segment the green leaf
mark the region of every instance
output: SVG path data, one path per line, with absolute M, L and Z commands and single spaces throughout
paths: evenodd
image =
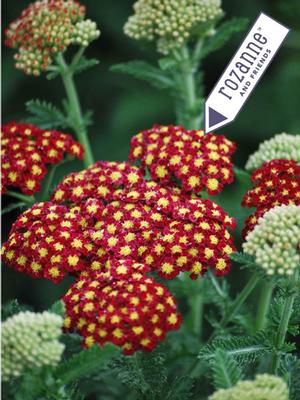
M 280 364 L 279 373 L 287 380 L 289 389 L 289 400 L 300 400 L 300 359 L 293 355 L 287 354 L 282 360 Z
M 37 99 L 35 100 L 31 100 L 26 103 L 26 107 L 28 112 L 33 115 L 27 119 L 27 123 L 28 122 L 35 124 L 44 129 L 64 128 L 68 125 L 65 117 L 63 113 L 55 106 L 48 102 Z
M 99 64 L 99 60 L 97 59 L 89 59 L 84 56 L 81 56 L 80 60 L 79 60 L 74 69 L 74 74 L 78 74 L 87 70 Z
M 238 181 L 247 187 L 249 187 L 251 183 L 250 178 L 250 174 L 247 172 L 235 166 L 234 168 L 234 172 L 236 177 Z
M 216 33 L 208 39 L 204 45 L 200 54 L 200 59 L 204 58 L 209 54 L 218 50 L 228 42 L 232 35 L 241 31 L 245 30 L 248 24 L 248 19 L 242 18 L 234 18 L 221 24 L 217 29 Z
M 57 301 L 50 307 L 49 311 L 53 313 L 63 317 L 65 314 L 65 308 L 63 303 L 60 299 L 59 301 Z
M 177 67 L 177 63 L 173 58 L 169 57 L 164 57 L 160 59 L 159 60 L 158 62 L 160 67 L 163 71 L 168 70 L 172 70 L 176 68 Z
M 14 299 L 2 305 L 1 312 L 2 316 L 2 320 L 4 321 L 14 315 L 24 311 L 28 310 L 29 308 L 23 305 L 20 305 L 17 299 Z
M 230 259 L 235 262 L 239 264 L 241 264 L 249 266 L 257 266 L 256 262 L 255 264 L 255 260 L 254 256 L 250 255 L 246 253 L 235 252 L 230 255 Z
M 23 400 L 42 399 L 41 395 L 43 394 L 45 390 L 45 386 L 43 381 L 42 381 L 40 376 L 31 372 L 28 372 L 23 376 L 19 387 L 18 388 L 17 392 L 15 394 L 15 400 Z
M 113 362 L 112 367 L 117 375 L 119 381 L 142 396 L 146 395 L 147 398 L 158 398 L 159 394 L 164 390 L 167 381 L 166 370 L 164 364 L 165 361 L 163 355 L 159 348 L 149 353 L 137 352 L 131 357 L 121 356 Z
M 242 379 L 243 375 L 242 371 L 238 365 L 235 361 L 228 353 L 221 350 L 217 350 L 213 359 L 210 364 L 213 374 L 213 379 L 216 390 L 217 389 L 225 388 L 223 389 L 229 388 L 235 385 L 238 381 Z
M 94 346 L 89 349 L 81 351 L 65 361 L 59 365 L 55 372 L 56 377 L 62 385 L 70 383 L 76 380 L 79 380 L 93 374 L 95 374 L 103 369 L 112 358 L 117 355 L 120 351 L 118 348 L 109 344 L 103 347 Z
M 136 61 L 132 61 L 125 63 L 115 65 L 111 67 L 111 71 L 130 75 L 138 79 L 143 80 L 149 83 L 153 86 L 160 89 L 169 89 L 174 87 L 174 81 L 170 78 L 168 74 L 162 71 L 158 68 L 146 62 L 137 60 Z
M 1 215 L 4 215 L 11 212 L 12 211 L 19 208 L 21 211 L 24 207 L 25 208 L 29 205 L 24 202 L 16 202 L 18 203 L 13 203 L 1 210 Z
M 166 400 L 186 400 L 192 397 L 192 388 L 194 383 L 193 379 L 187 376 L 183 376 L 181 377 L 177 377 L 171 382 L 169 390 L 167 393 L 166 397 L 163 398 Z
M 268 353 L 270 353 L 272 349 L 267 338 L 267 334 L 263 332 L 259 332 L 253 336 L 246 336 L 242 337 L 234 336 L 217 338 L 213 340 L 211 344 L 205 345 L 201 350 L 199 354 L 199 358 L 205 361 L 209 361 L 214 359 L 216 353 L 220 350 L 226 353 L 231 357 L 238 362 L 239 365 L 248 365 L 255 362 L 264 356 Z

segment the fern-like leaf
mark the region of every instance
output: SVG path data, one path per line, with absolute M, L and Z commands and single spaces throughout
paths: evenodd
M 204 58 L 211 53 L 216 51 L 226 44 L 232 36 L 234 34 L 244 30 L 248 24 L 248 19 L 242 18 L 233 18 L 233 19 L 226 21 L 220 25 L 217 29 L 216 34 L 211 37 L 203 47 L 201 53 L 200 58 Z
M 192 395 L 192 388 L 194 383 L 193 379 L 187 376 L 182 376 L 184 377 L 178 377 L 174 379 L 170 385 L 170 387 L 165 397 L 163 398 L 166 400 L 188 400 Z
M 37 99 L 35 100 L 31 100 L 26 103 L 26 107 L 28 112 L 33 115 L 27 119 L 27 122 L 35 124 L 44 129 L 64 128 L 68 125 L 65 117 L 63 113 L 57 107 L 52 104 L 48 102 Z
M 24 306 L 19 304 L 17 299 L 14 299 L 2 305 L 1 310 L 2 317 L 2 321 L 4 321 L 10 317 L 20 312 L 24 311 L 29 310 L 29 307 Z
M 300 400 L 300 359 L 293 355 L 288 354 L 282 360 L 280 364 L 279 373 L 287 380 L 289 389 L 289 400 Z
M 103 347 L 94 346 L 87 350 L 83 350 L 76 354 L 59 365 L 55 372 L 55 375 L 62 385 L 67 384 L 96 373 L 101 370 L 106 366 L 109 361 L 119 353 L 119 349 L 112 345 L 107 345 Z
M 243 376 L 241 369 L 238 365 L 236 361 L 226 352 L 218 349 L 215 353 L 214 357 L 210 364 L 213 374 L 213 378 L 214 384 L 216 389 L 225 388 L 223 389 L 229 388 L 235 385 Z
M 98 65 L 99 64 L 99 60 L 95 59 L 89 59 L 84 56 L 82 56 L 79 61 L 76 65 L 74 69 L 74 73 L 77 74 L 86 71 L 86 70 Z
M 130 75 L 138 79 L 143 80 L 149 83 L 153 86 L 160 89 L 167 89 L 174 88 L 174 84 L 173 80 L 169 77 L 168 73 L 166 73 L 158 68 L 146 62 L 137 60 L 124 63 L 118 64 L 111 67 L 111 71 Z
M 164 366 L 165 360 L 163 356 L 163 352 L 159 349 L 156 349 L 150 353 L 137 352 L 132 358 L 122 356 L 115 360 L 112 367 L 117 374 L 119 380 L 128 387 L 133 390 L 141 396 L 146 396 L 147 399 L 153 399 L 158 398 L 160 394 L 165 390 L 167 379 L 165 365 Z
M 215 338 L 212 343 L 207 345 L 202 348 L 199 354 L 199 358 L 208 361 L 214 359 L 216 352 L 220 350 L 227 353 L 231 357 L 237 361 L 241 365 L 247 365 L 255 362 L 268 353 L 272 350 L 267 338 L 267 334 L 262 331 L 253 336 L 239 337 L 234 336 L 230 337 Z

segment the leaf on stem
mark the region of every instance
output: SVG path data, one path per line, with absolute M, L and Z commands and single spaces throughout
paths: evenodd
M 56 377 L 62 385 L 70 383 L 76 380 L 79 380 L 92 374 L 95 374 L 103 369 L 112 358 L 118 354 L 120 350 L 116 347 L 112 345 L 107 345 L 103 347 L 94 346 L 87 350 L 83 350 L 76 354 L 59 365 L 55 372 Z
M 242 18 L 233 18 L 233 19 L 226 21 L 219 26 L 215 34 L 209 38 L 203 46 L 202 50 L 200 54 L 200 59 L 204 58 L 211 53 L 216 51 L 222 47 L 232 36 L 232 35 L 241 31 L 245 30 L 248 24 L 248 19 Z
M 147 398 L 157 398 L 165 389 L 167 379 L 165 365 L 165 360 L 162 352 L 158 348 L 150 353 L 146 353 L 140 352 L 136 353 L 131 357 L 122 356 L 115 360 L 112 365 L 113 370 L 115 371 L 120 381 L 132 390 L 136 392 L 140 395 L 147 395 Z
M 24 207 L 25 209 L 28 205 L 28 203 L 22 202 L 16 202 L 18 203 L 13 203 L 1 210 L 1 215 L 4 215 L 14 210 L 19 208 L 21 211 Z
M 14 299 L 2 305 L 1 310 L 2 317 L 2 321 L 4 321 L 14 315 L 19 313 L 20 312 L 28 310 L 28 309 L 26 306 L 22 305 L 20 305 L 17 299 Z
M 257 335 L 251 336 L 238 337 L 236 336 L 222 337 L 214 339 L 211 344 L 204 345 L 199 354 L 199 358 L 205 361 L 210 361 L 214 359 L 217 352 L 222 351 L 226 353 L 236 361 L 241 366 L 248 365 L 255 362 L 267 354 L 271 353 L 272 349 L 265 332 L 261 331 L 256 334 Z
M 234 172 L 236 177 L 239 182 L 248 187 L 249 187 L 251 182 L 250 179 L 250 174 L 244 170 L 239 168 L 235 166 L 234 167 Z
M 75 66 L 74 71 L 73 69 L 74 74 L 78 74 L 87 70 L 99 64 L 100 61 L 97 59 L 91 58 L 93 59 L 89 59 L 84 56 L 81 56 L 80 60 L 78 62 Z
M 26 107 L 28 112 L 33 115 L 27 119 L 27 122 L 35 124 L 44 129 L 64 128 L 68 125 L 65 117 L 62 111 L 61 111 L 54 105 L 48 102 L 37 99 L 35 100 L 31 100 L 26 103 Z
M 279 369 L 279 374 L 283 376 L 286 380 L 288 384 L 289 390 L 289 400 L 299 400 L 300 396 L 300 359 L 296 356 L 288 354 L 282 360 Z
M 233 358 L 228 353 L 221 350 L 217 350 L 215 354 L 213 359 L 210 364 L 212 369 L 213 374 L 213 378 L 214 384 L 216 389 L 226 389 L 234 386 L 237 382 L 243 378 L 243 374 L 241 369 Z
M 111 67 L 111 71 L 130 75 L 138 79 L 143 80 L 149 83 L 153 86 L 160 89 L 167 89 L 174 88 L 174 81 L 170 78 L 168 74 L 156 67 L 146 62 L 137 60 L 136 61 L 132 61 L 125 63 L 115 65 Z

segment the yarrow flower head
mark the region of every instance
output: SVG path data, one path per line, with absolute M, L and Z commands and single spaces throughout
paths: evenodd
M 231 156 L 234 152 L 236 148 L 235 144 L 231 142 L 224 137 L 213 134 L 204 135 L 203 130 L 187 130 L 179 126 L 163 126 L 155 125 L 152 129 L 146 130 L 141 132 L 132 138 L 131 142 L 130 159 L 135 160 L 140 159 L 144 169 L 148 168 L 151 178 L 163 184 L 168 184 L 176 179 L 181 181 L 183 190 L 197 192 L 205 189 L 210 194 L 216 194 L 220 192 L 225 184 L 231 184 L 234 177 Z
M 292 275 L 296 269 L 300 267 L 300 206 L 292 205 L 283 205 L 275 207 L 267 212 L 259 219 L 257 224 L 253 230 L 247 235 L 246 240 L 243 245 L 243 251 L 255 257 L 256 263 L 262 267 L 268 275 Z
M 80 173 L 71 174 L 58 186 L 53 196 L 53 201 L 65 204 L 71 201 L 81 206 L 81 215 L 85 214 L 83 203 L 93 198 L 104 203 L 104 208 L 89 231 L 92 243 L 98 248 L 98 258 L 92 268 L 106 261 L 107 257 L 130 258 L 147 265 L 164 277 L 171 279 L 183 271 L 189 271 L 192 278 L 196 278 L 210 267 L 214 268 L 218 275 L 226 274 L 230 266 L 229 256 L 235 249 L 232 237 L 226 228 L 234 228 L 236 222 L 226 214 L 218 205 L 211 201 L 187 194 L 176 186 L 163 187 L 152 181 L 144 181 L 139 171 L 125 163 L 118 164 L 112 163 L 99 162 Z
M 125 33 L 130 37 L 137 40 L 155 41 L 159 52 L 166 54 L 175 49 L 180 47 L 197 33 L 205 23 L 211 22 L 211 26 L 222 15 L 221 0 L 138 0 L 134 5 L 134 14 L 130 16 L 124 28 Z M 206 31 L 209 31 L 209 27 L 206 27 Z
M 3 247 L 3 259 L 7 265 L 37 277 L 43 277 L 58 282 L 68 272 L 73 273 L 101 271 L 108 259 L 129 259 L 146 265 L 163 277 L 170 279 L 185 271 L 191 273 L 191 278 L 195 279 L 209 268 L 214 268 L 216 275 L 225 275 L 230 267 L 230 254 L 235 251 L 232 235 L 226 229 L 235 227 L 235 221 L 226 214 L 223 209 L 210 200 L 205 200 L 188 194 L 177 187 L 163 187 L 152 181 L 144 181 L 139 170 L 125 163 L 98 162 L 80 173 L 73 173 L 66 177 L 53 194 L 52 202 L 37 204 L 18 218 L 13 226 L 8 240 Z
M 288 388 L 286 382 L 281 378 L 276 376 L 265 374 L 261 374 L 256 376 L 255 380 L 251 381 L 250 380 L 240 381 L 233 387 L 228 389 L 220 389 L 216 391 L 213 395 L 209 397 L 209 400 L 278 400 L 288 400 L 289 396 Z
M 300 164 L 300 135 L 293 135 L 285 133 L 281 133 L 276 135 L 272 138 L 261 143 L 257 151 L 250 156 L 246 164 L 246 169 L 250 171 L 260 168 L 264 162 L 269 161 L 276 159 L 280 159 L 293 160 Z
M 1 138 L 2 188 L 2 194 L 10 187 L 17 187 L 25 194 L 30 195 L 40 190 L 41 186 L 41 182 L 47 172 L 46 164 L 56 164 L 60 162 L 66 154 L 82 159 L 83 155 L 83 149 L 82 145 L 74 140 L 71 135 L 62 133 L 54 130 L 44 130 L 30 124 L 10 122 L 2 127 Z
M 26 311 L 15 315 L 6 320 L 2 325 L 2 376 L 4 381 L 19 377 L 26 371 L 39 369 L 45 366 L 49 366 L 56 365 L 60 360 L 64 349 L 64 345 L 58 341 L 62 331 L 63 319 L 59 316 L 49 312 L 35 313 Z
M 70 209 L 65 206 L 56 204 L 49 202 L 44 203 L 37 203 L 30 209 L 24 212 L 16 221 L 12 227 L 8 241 L 2 246 L 3 260 L 7 265 L 13 267 L 20 272 L 24 272 L 35 278 L 43 277 L 57 283 L 64 277 L 67 272 L 73 273 L 84 270 L 88 267 L 87 257 L 93 246 L 86 236 L 83 228 L 86 222 L 80 214 L 78 209 Z
M 5 33 L 6 37 L 5 43 L 8 47 L 19 49 L 15 56 L 17 68 L 22 70 L 26 73 L 38 76 L 43 71 L 47 69 L 58 52 L 64 52 L 70 44 L 79 44 L 86 47 L 90 42 L 98 37 L 100 32 L 93 23 L 89 20 L 84 21 L 85 13 L 85 7 L 73 0 L 41 0 L 30 4 L 27 9 L 22 12 L 21 16 L 11 23 Z
M 113 260 L 106 263 L 104 270 L 93 275 L 84 273 L 62 298 L 66 308 L 66 317 L 64 326 L 67 331 L 74 330 L 84 337 L 84 346 L 89 347 L 95 344 L 104 345 L 107 341 L 123 348 L 124 354 L 133 354 L 136 350 L 151 351 L 161 341 L 165 338 L 167 331 L 179 329 L 181 318 L 176 309 L 175 299 L 164 286 L 144 274 L 149 270 L 145 265 L 134 263 L 129 260 Z
M 247 191 L 243 198 L 242 203 L 243 207 L 256 207 L 256 211 L 246 221 L 243 233 L 244 237 L 254 228 L 259 218 L 263 216 L 265 212 L 274 207 L 283 204 L 291 204 L 300 205 L 300 164 L 293 160 L 287 160 L 280 159 L 267 162 L 265 162 L 261 168 L 252 173 L 251 179 L 255 187 Z

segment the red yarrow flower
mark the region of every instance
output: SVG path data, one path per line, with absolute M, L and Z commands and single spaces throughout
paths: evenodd
M 88 256 L 93 250 L 93 245 L 88 238 L 84 229 L 86 222 L 80 213 L 80 209 L 75 207 L 70 209 L 65 206 L 56 204 L 49 202 L 36 204 L 30 209 L 24 212 L 16 221 L 13 225 L 7 242 L 2 246 L 2 254 L 5 264 L 21 272 L 26 273 L 35 278 L 45 278 L 57 283 L 61 281 L 66 273 L 76 273 L 88 269 Z
M 247 191 L 243 198 L 242 203 L 243 207 L 256 207 L 256 212 L 247 218 L 243 232 L 244 238 L 252 230 L 257 223 L 258 219 L 263 216 L 265 212 L 276 206 L 293 204 L 296 205 L 300 205 L 300 165 L 295 160 L 277 159 L 264 163 L 261 168 L 254 171 L 251 176 L 251 179 L 255 187 Z
M 10 122 L 2 127 L 1 136 L 1 152 L 2 174 L 1 181 L 3 194 L 10 187 L 18 187 L 24 194 L 31 195 L 41 189 L 41 182 L 47 172 L 47 164 L 58 164 L 63 158 L 65 154 L 82 159 L 83 155 L 83 149 L 82 145 L 74 140 L 71 135 L 62 133 L 54 130 L 44 130 L 30 124 Z
M 152 181 L 144 181 L 139 171 L 127 163 L 110 163 L 100 162 L 79 173 L 74 173 L 68 176 L 64 180 L 57 188 L 52 200 L 66 205 L 70 201 L 75 202 L 81 209 L 81 216 L 93 211 L 91 206 L 87 211 L 85 203 L 90 196 L 104 203 L 105 207 L 97 217 L 94 226 L 89 229 L 91 240 L 99 249 L 97 253 L 99 260 L 94 260 L 91 269 L 101 268 L 108 258 L 122 258 L 126 257 L 149 266 L 163 277 L 170 279 L 185 271 L 189 271 L 193 279 L 204 273 L 208 267 L 213 268 L 218 276 L 228 273 L 231 264 L 229 256 L 235 249 L 232 237 L 227 229 L 235 227 L 235 221 L 226 214 L 222 208 L 210 200 L 204 200 L 196 196 L 192 196 L 176 186 L 163 187 Z
M 146 351 L 152 351 L 165 337 L 167 332 L 178 329 L 181 323 L 181 317 L 177 312 L 175 300 L 166 287 L 144 274 L 149 270 L 145 265 L 132 262 L 131 260 L 111 260 L 106 263 L 104 271 L 93 274 L 83 274 L 62 299 L 66 307 L 65 330 L 78 332 L 84 338 L 83 345 L 88 348 L 94 344 L 104 345 L 109 342 L 121 347 L 124 353 L 129 355 L 139 350 Z
M 142 168 L 149 170 L 152 179 L 163 184 L 168 184 L 180 180 L 182 187 L 185 191 L 192 191 L 196 193 L 205 190 L 212 195 L 221 192 L 225 184 L 231 184 L 234 178 L 233 169 L 231 157 L 236 148 L 235 144 L 231 142 L 223 136 L 218 136 L 212 133 L 205 135 L 203 130 L 187 130 L 180 126 L 165 126 L 155 125 L 152 129 L 146 130 L 141 132 L 132 138 L 129 158 L 132 160 L 141 160 Z

